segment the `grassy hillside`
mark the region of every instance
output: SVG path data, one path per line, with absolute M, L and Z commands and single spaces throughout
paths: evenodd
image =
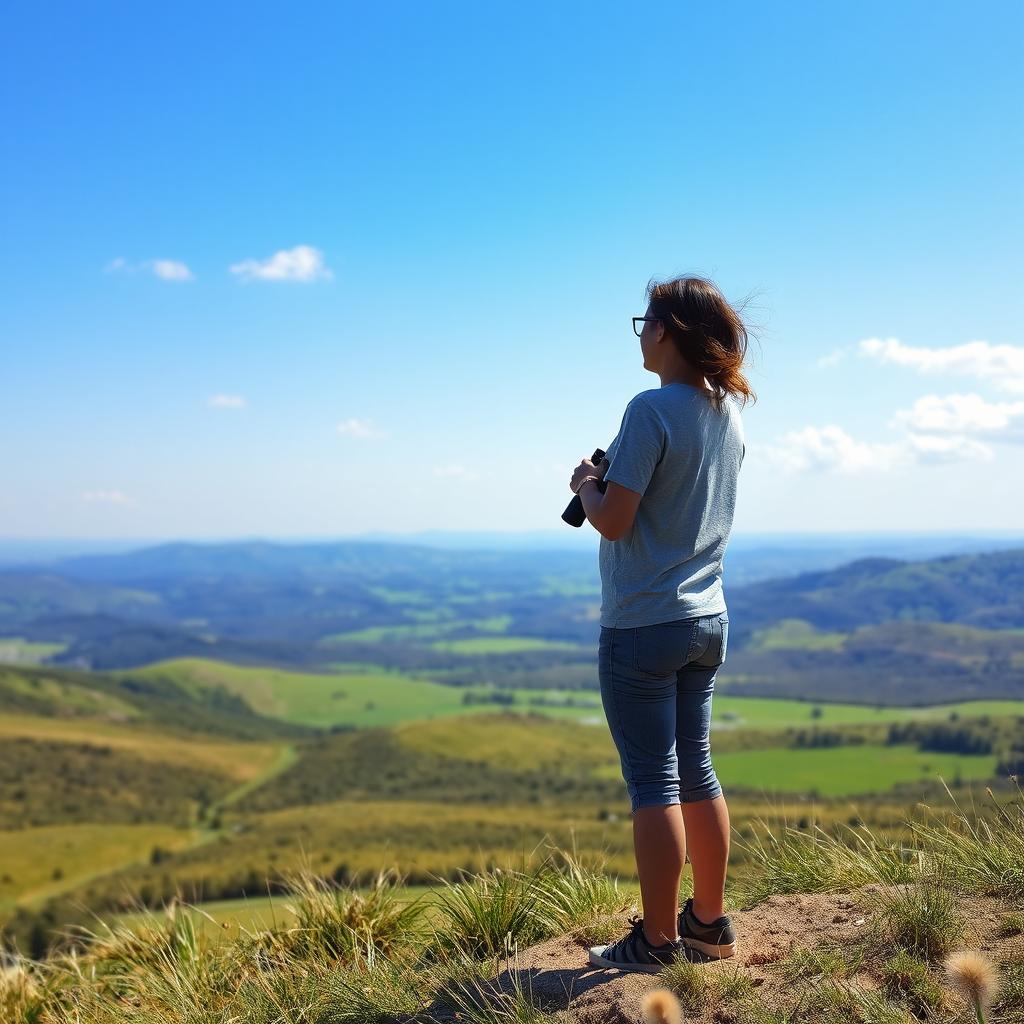
M 128 676 L 144 679 L 172 679 L 182 685 L 197 683 L 206 688 L 219 687 L 238 697 L 261 715 L 311 727 L 324 728 L 340 725 L 367 727 L 389 725 L 408 720 L 480 712 L 480 704 L 466 702 L 467 696 L 481 698 L 494 694 L 492 689 L 481 686 L 466 688 L 446 686 L 410 673 L 387 671 L 374 666 L 341 666 L 330 672 L 290 672 L 264 667 L 242 667 L 204 659 L 174 659 L 131 671 Z M 569 695 L 555 691 L 530 692 L 529 696 L 544 696 L 553 702 Z M 519 694 L 521 704 L 525 707 L 527 694 Z M 113 672 L 115 679 L 125 674 Z
M 249 742 L 218 739 L 202 733 L 192 735 L 164 731 L 147 724 L 79 718 L 5 715 L 0 717 L 0 740 L 4 745 L 22 739 L 76 746 L 86 745 L 123 753 L 171 771 L 192 767 L 225 775 L 239 783 L 246 782 L 265 773 L 279 758 L 282 744 L 273 742 Z
M 4 742 L 0 769 L 0 830 L 73 822 L 141 823 L 146 822 L 188 826 L 202 809 L 228 794 L 235 786 L 227 775 L 189 765 L 180 765 L 169 773 L 166 764 L 96 743 L 68 743 L 22 737 Z
M 197 837 L 194 833 L 166 824 L 149 824 L 139 825 L 105 823 L 101 824 L 66 824 L 10 830 L 0 833 L 3 852 L 3 865 L 0 871 L 0 920 L 6 920 L 20 907 L 36 907 L 68 890 L 80 887 L 99 877 L 139 864 L 149 864 L 154 848 L 171 852 L 192 844 Z
M 109 678 L 169 679 L 187 691 L 190 687 L 221 688 L 239 697 L 262 716 L 319 728 L 341 725 L 372 727 L 450 715 L 477 714 L 487 707 L 479 702 L 493 700 L 493 711 L 516 710 L 600 724 L 605 720 L 597 687 L 596 664 L 591 667 L 591 689 L 577 690 L 444 686 L 419 674 L 387 671 L 372 665 L 338 665 L 333 672 L 294 672 L 265 667 L 246 667 L 199 658 L 162 661 L 127 673 L 112 671 Z M 808 691 L 818 699 L 780 699 L 752 695 L 772 689 L 761 682 L 774 667 L 761 655 L 750 660 L 758 667 L 758 674 L 722 673 L 716 686 L 714 728 L 779 727 L 817 722 L 833 724 L 905 721 L 910 719 L 1015 714 L 1024 707 L 1020 701 L 982 699 L 922 706 L 890 706 L 830 701 L 809 682 Z M 730 666 L 741 656 L 729 653 Z M 965 661 L 973 656 L 967 650 L 960 655 Z M 738 689 L 752 696 L 736 696 Z M 939 650 L 935 658 L 947 657 Z
M 131 722 L 137 727 L 156 728 L 166 732 L 204 733 L 237 739 L 276 739 L 293 738 L 308 734 L 309 730 L 259 714 L 244 700 L 220 686 L 206 686 L 194 680 L 156 671 L 143 674 L 121 673 L 116 675 L 47 667 L 0 665 L 0 715 L 25 715 L 58 719 L 83 718 L 112 722 Z

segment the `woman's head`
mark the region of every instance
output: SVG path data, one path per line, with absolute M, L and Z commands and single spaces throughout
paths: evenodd
M 648 304 L 645 316 L 656 319 L 646 321 L 641 337 L 653 343 L 655 338 L 672 344 L 685 365 L 709 383 L 715 407 L 720 408 L 727 395 L 741 396 L 743 405 L 749 399 L 756 401 L 756 395 L 741 370 L 746 355 L 749 331 L 736 309 L 732 307 L 712 281 L 699 276 L 682 276 L 664 282 L 650 281 L 647 287 Z

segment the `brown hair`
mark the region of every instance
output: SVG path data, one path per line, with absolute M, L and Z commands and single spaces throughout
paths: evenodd
M 727 395 L 742 396 L 742 406 L 749 400 L 757 401 L 757 397 L 741 370 L 746 355 L 748 338 L 752 331 L 714 283 L 700 276 L 688 275 L 661 282 L 652 279 L 646 287 L 652 315 L 661 319 L 666 331 L 683 357 L 707 379 L 712 389 L 712 403 L 720 411 Z

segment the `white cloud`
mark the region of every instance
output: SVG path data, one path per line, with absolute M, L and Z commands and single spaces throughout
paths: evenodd
M 907 466 L 970 461 L 991 462 L 995 456 L 992 448 L 982 442 L 1024 442 L 1024 401 L 992 402 L 975 393 L 942 396 L 928 395 L 917 399 L 911 408 L 897 411 L 889 420 L 888 427 L 903 431 L 903 435 L 886 442 L 859 442 L 838 425 L 812 426 L 789 432 L 774 443 L 747 445 L 762 454 L 766 461 L 786 472 L 826 471 L 844 473 L 888 471 Z M 975 340 L 946 348 L 906 345 L 897 338 L 865 338 L 855 346 L 844 346 L 817 360 L 819 369 L 835 365 L 852 349 L 883 364 L 906 368 L 921 374 L 947 373 L 979 378 L 1004 391 L 1024 394 L 1024 347 Z
M 938 437 L 913 433 L 893 442 L 870 442 L 858 441 L 842 428 L 834 424 L 821 427 L 811 426 L 785 434 L 774 444 L 748 443 L 748 452 L 787 473 L 812 472 L 833 472 L 843 474 L 856 474 L 866 472 L 888 472 L 911 465 L 958 461 L 992 461 L 992 450 L 980 442 L 961 437 Z
M 765 460 L 781 469 L 792 472 L 823 470 L 845 473 L 854 473 L 870 469 L 891 469 L 900 462 L 901 447 L 894 443 L 869 443 L 857 441 L 838 425 L 828 425 L 823 427 L 810 426 L 784 434 L 776 443 L 770 445 L 748 444 L 748 449 L 760 450 Z
M 177 282 L 193 280 L 195 276 L 186 264 L 180 261 L 165 259 L 155 259 L 147 260 L 135 265 L 130 263 L 122 257 L 117 257 L 109 262 L 104 268 L 104 272 L 111 273 L 126 273 L 130 274 L 142 271 L 150 272 L 161 280 Z
M 125 504 L 128 500 L 127 496 L 122 492 L 118 490 L 106 491 L 98 490 L 96 491 L 86 491 L 81 494 L 82 499 L 88 502 L 98 502 L 114 504 Z
M 257 280 L 309 282 L 322 279 L 332 279 L 333 273 L 324 265 L 323 254 L 319 249 L 304 245 L 300 245 L 288 250 L 280 250 L 266 260 L 247 259 L 230 266 L 230 272 L 244 281 Z
M 941 396 L 931 395 L 918 398 L 911 409 L 898 411 L 890 421 L 890 426 L 904 427 L 910 430 L 923 431 L 941 434 L 989 434 L 992 440 L 1024 440 L 1024 432 L 1019 421 L 1024 420 L 1024 400 L 1013 402 L 989 402 L 977 393 Z
M 960 436 L 951 436 L 947 437 L 924 434 L 909 434 L 903 443 L 907 453 L 906 461 L 927 464 L 961 462 L 992 462 L 995 454 L 990 447 L 978 441 Z
M 973 340 L 960 345 L 943 348 L 905 345 L 897 338 L 870 338 L 860 341 L 858 347 L 862 356 L 874 358 L 883 363 L 906 367 L 925 374 L 940 373 L 953 373 L 985 379 L 1001 390 L 1024 394 L 1024 347 L 1005 344 L 995 344 L 982 340 Z
M 209 397 L 208 405 L 215 408 L 241 408 L 246 406 L 246 399 L 242 396 L 235 396 L 221 394 Z
M 363 438 L 387 436 L 384 432 L 373 426 L 372 421 L 355 418 L 350 418 L 337 424 L 337 432 L 349 436 Z
M 167 259 L 158 259 L 145 262 L 147 267 L 160 279 L 170 281 L 182 281 L 191 280 L 195 278 L 188 266 L 181 262 Z

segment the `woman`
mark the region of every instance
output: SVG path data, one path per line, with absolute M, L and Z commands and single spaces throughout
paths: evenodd
M 588 519 L 599 532 L 602 591 L 599 670 L 602 700 L 632 805 L 633 836 L 644 917 L 631 917 L 631 932 L 610 945 L 591 947 L 590 959 L 595 965 L 655 973 L 688 947 L 718 959 L 735 953 L 735 934 L 723 905 L 730 833 L 729 811 L 711 762 L 709 737 L 713 683 L 727 652 L 728 616 L 722 581 L 723 560 L 732 525 L 739 471 L 746 450 L 736 398 L 757 400 L 742 372 L 749 330 L 712 281 L 690 275 L 648 285 L 646 314 L 634 319 L 646 369 L 660 376 L 661 386 L 640 392 L 628 403 L 618 433 L 598 467 L 585 458 L 574 472 L 569 487 L 580 496 Z M 694 895 L 678 910 L 680 879 L 685 858 L 692 866 Z M 605 493 L 587 481 L 607 480 Z

